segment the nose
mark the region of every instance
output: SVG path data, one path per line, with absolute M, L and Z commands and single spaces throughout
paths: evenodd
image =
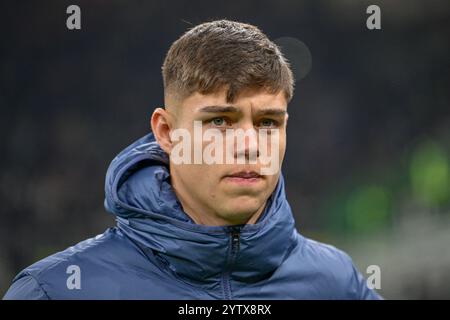
M 238 161 L 238 163 L 245 162 L 256 162 L 259 155 L 258 135 L 252 124 L 243 126 L 236 130 L 235 135 L 235 157 Z

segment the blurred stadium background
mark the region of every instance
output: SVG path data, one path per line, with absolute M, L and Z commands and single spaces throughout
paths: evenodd
M 0 68 L 0 138 L 2 150 L 0 161 L 0 297 L 4 294 L 15 274 L 35 261 L 103 231 L 114 224 L 113 217 L 103 210 L 103 178 L 109 163 L 122 148 L 149 131 L 149 118 L 154 108 L 163 104 L 161 65 L 170 44 L 191 26 L 218 17 L 256 24 L 272 39 L 290 37 L 304 44 L 303 52 L 286 46 L 286 54 L 300 73 L 311 66 L 304 48 L 309 48 L 313 64 L 310 72 L 296 83 L 296 94 L 289 106 L 288 148 L 283 169 L 287 184 L 288 198 L 295 214 L 299 231 L 309 237 L 335 245 L 349 253 L 364 275 L 369 264 L 381 267 L 381 294 L 390 299 L 413 299 L 450 298 L 450 139 L 449 74 L 450 4 L 447 0 L 419 1 L 248 1 L 211 3 L 207 1 L 91 1 L 4 1 L 0 4 L 2 37 Z M 66 7 L 74 3 L 81 7 L 82 30 L 69 32 L 66 27 Z M 382 30 L 371 31 L 366 28 L 366 7 L 371 4 L 380 5 Z

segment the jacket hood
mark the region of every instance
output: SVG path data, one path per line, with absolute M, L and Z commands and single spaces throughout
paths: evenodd
M 167 155 L 159 146 L 151 132 L 133 143 L 117 155 L 111 163 L 107 171 L 105 187 L 105 209 L 116 216 L 118 228 L 145 250 L 149 251 L 175 273 L 183 278 L 197 282 L 217 281 L 227 271 L 234 280 L 250 283 L 261 280 L 271 275 L 284 260 L 298 239 L 291 210 L 285 196 L 284 183 L 282 174 L 257 223 L 235 226 L 207 226 L 196 224 L 184 211 L 174 192 L 170 183 L 169 160 Z M 239 233 L 237 252 L 231 257 L 230 251 L 234 240 L 232 235 Z

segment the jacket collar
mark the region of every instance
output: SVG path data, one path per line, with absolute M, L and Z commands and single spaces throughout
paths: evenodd
M 128 236 L 144 248 L 151 251 L 164 262 L 177 274 L 184 278 L 198 282 L 215 281 L 228 271 L 233 279 L 245 282 L 253 282 L 269 276 L 282 262 L 297 238 L 292 213 L 285 196 L 284 184 L 282 175 L 262 214 L 257 223 L 237 226 L 207 226 L 195 224 L 183 210 L 170 184 L 170 176 L 168 168 L 168 156 L 156 142 L 152 132 L 133 143 L 116 156 L 108 168 L 105 186 L 105 208 L 117 217 L 118 227 Z

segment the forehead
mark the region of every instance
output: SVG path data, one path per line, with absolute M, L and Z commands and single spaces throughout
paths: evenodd
M 249 89 L 241 92 L 232 103 L 226 102 L 226 89 L 221 90 L 210 94 L 202 94 L 197 92 L 188 97 L 182 102 L 180 110 L 181 113 L 189 115 L 193 115 L 201 111 L 198 111 L 206 106 L 234 106 L 240 112 L 245 113 L 254 112 L 266 108 L 287 110 L 287 102 L 283 90 L 276 93 L 271 93 L 261 90 L 251 90 Z

